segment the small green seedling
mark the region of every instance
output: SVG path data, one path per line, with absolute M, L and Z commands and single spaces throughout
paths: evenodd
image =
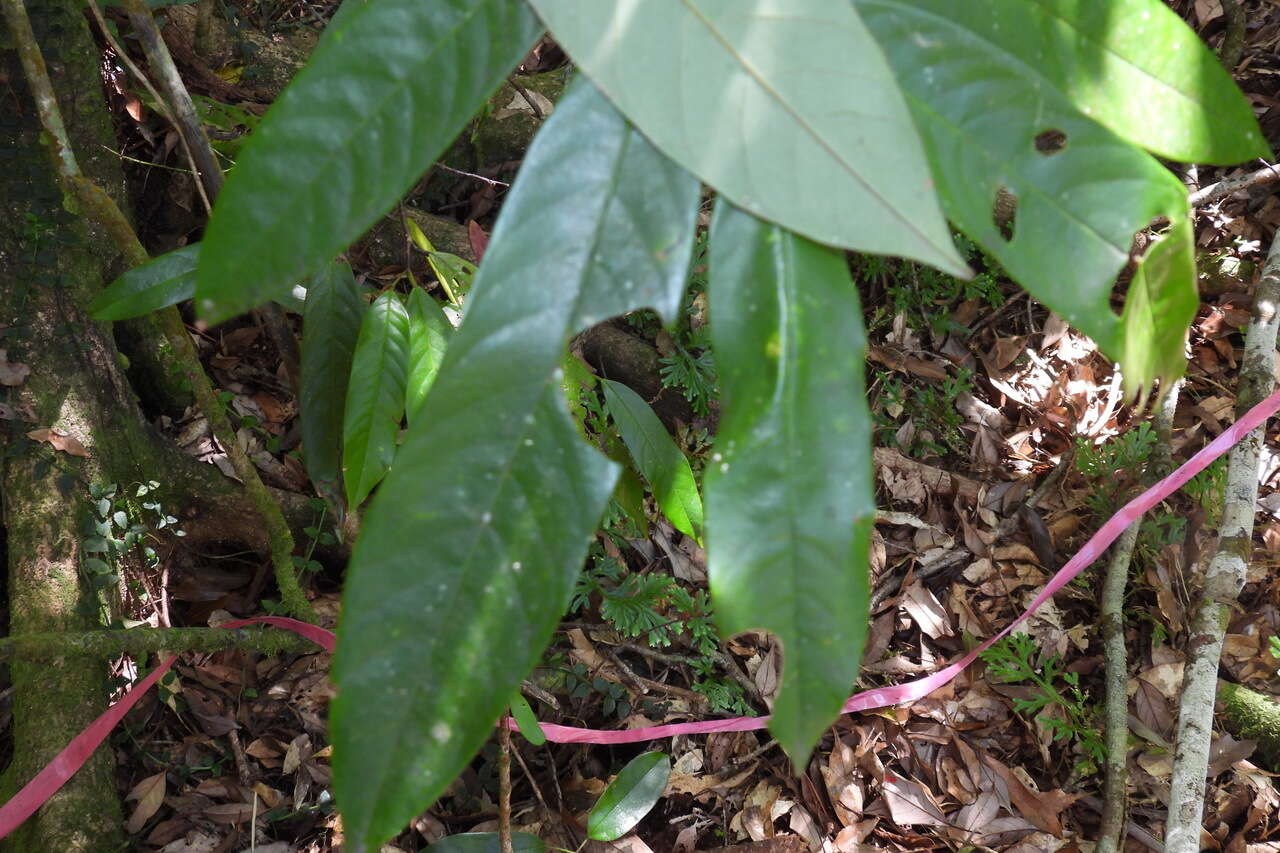
M 588 838 L 600 841 L 612 841 L 622 837 L 639 823 L 658 801 L 666 787 L 671 771 L 670 759 L 666 754 L 659 752 L 648 752 L 630 761 L 607 787 L 588 815 Z
M 671 771 L 670 759 L 665 753 L 649 752 L 632 759 L 606 788 L 588 815 L 588 838 L 607 842 L 617 840 L 630 832 L 657 803 L 666 787 Z M 500 853 L 500 841 L 498 832 L 460 834 L 446 837 L 430 845 L 427 850 L 436 853 Z M 548 849 L 540 839 L 527 833 L 515 832 L 512 836 L 513 853 L 543 853 Z M 513 714 L 518 703 L 513 702 Z M 521 704 L 525 701 L 517 696 Z

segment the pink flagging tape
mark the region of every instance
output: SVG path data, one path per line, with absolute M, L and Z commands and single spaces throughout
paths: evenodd
M 1036 609 L 1102 555 L 1124 529 L 1195 476 L 1280 409 L 1280 390 L 1254 407 L 1177 470 L 1135 498 L 1113 515 L 1051 579 L 1029 607 L 1004 629 L 950 665 L 926 677 L 892 687 L 872 689 L 852 696 L 843 706 L 843 712 L 865 711 L 920 699 L 954 679 L 984 651 L 1028 618 Z M 77 771 L 145 692 L 167 672 L 177 658 L 169 657 L 80 734 L 0 810 L 0 839 L 8 835 L 32 814 Z M 543 723 L 539 724 L 551 742 L 607 744 L 634 743 L 675 736 L 765 729 L 768 716 L 731 718 L 612 731 L 597 730 Z M 261 623 L 293 632 L 332 652 L 336 644 L 333 632 L 290 618 L 269 616 L 235 620 L 219 626 L 228 629 Z M 518 729 L 513 719 L 503 721 L 510 729 Z

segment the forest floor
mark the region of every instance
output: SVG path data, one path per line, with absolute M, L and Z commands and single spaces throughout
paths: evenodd
M 1081 542 L 1137 491 L 1158 439 L 1145 418 L 1125 405 L 1113 366 L 1089 341 L 1027 296 L 976 248 L 968 249 L 979 277 L 966 284 L 912 263 L 854 258 L 870 335 L 868 390 L 874 413 L 879 521 L 872 546 L 873 608 L 860 688 L 888 685 L 930 672 L 1012 621 Z M 764 732 L 721 734 L 625 747 L 515 743 L 514 824 L 572 850 L 581 842 L 585 811 L 626 760 L 650 748 L 668 752 L 675 768 L 664 799 L 626 840 L 584 849 L 641 851 L 1090 850 L 1101 820 L 1101 677 L 1097 565 L 1038 610 L 1021 631 L 938 692 L 912 704 L 839 718 L 799 775 Z M 328 655 L 271 656 L 228 651 L 182 657 L 174 676 L 130 713 L 112 741 L 136 849 L 174 853 L 329 851 L 341 844 L 341 826 L 332 802 L 325 731 Z M 703 549 L 665 522 L 651 504 L 613 508 L 594 544 L 571 611 L 531 683 L 540 720 L 610 729 L 766 711 L 777 686 L 779 648 L 763 633 L 709 642 Z M 1219 462 L 1143 520 L 1123 613 L 1130 661 L 1130 849 L 1159 849 L 1195 568 L 1212 550 L 1226 467 Z M 1191 335 L 1188 373 L 1174 422 L 1172 457 L 1182 461 L 1231 423 L 1237 368 L 1259 269 L 1280 219 L 1275 183 L 1262 183 L 1197 209 L 1201 307 Z M 686 318 L 673 331 L 638 313 L 578 340 L 576 350 L 597 371 L 607 371 L 619 339 L 648 358 L 627 383 L 654 385 L 659 412 L 699 472 L 710 454 L 718 411 L 714 361 L 705 343 L 705 264 L 691 272 Z M 269 329 L 246 318 L 195 332 L 202 355 L 267 483 L 305 493 L 312 491 L 298 457 L 297 401 Z M 1273 430 L 1265 458 L 1253 566 L 1220 661 L 1224 677 L 1272 695 L 1280 691 L 1270 639 L 1280 630 L 1280 455 Z M 175 540 L 162 555 L 167 583 L 132 615 L 153 625 L 203 625 L 273 610 L 265 568 L 254 555 L 194 553 Z M 1219 850 L 1280 852 L 1280 791 L 1247 742 L 1216 732 L 1206 823 Z M 483 152 L 461 171 L 432 170 L 404 203 L 457 224 L 462 255 L 480 251 L 520 157 Z M 209 99 L 211 131 L 229 157 L 264 105 L 251 97 L 276 60 L 264 49 L 243 62 L 182 59 L 192 93 Z M 418 851 L 447 834 L 496 828 L 496 738 L 443 796 L 385 850 Z M 1235 73 L 1274 148 L 1280 146 L 1280 7 L 1264 0 L 1243 0 L 1247 38 Z M 137 208 L 153 250 L 199 238 L 190 187 L 168 171 L 132 164 Z M 164 126 L 121 74 L 112 77 L 123 152 L 141 162 L 182 165 Z M 336 622 L 343 561 L 318 500 L 313 543 L 303 543 L 306 585 L 326 628 Z M 370 288 L 405 287 L 407 270 L 424 284 L 436 278 L 401 233 L 350 256 Z M 318 26 L 332 5 L 287 0 L 273 4 L 228 3 L 239 28 L 272 34 L 269 44 Z M 1172 3 L 1212 47 L 1220 46 L 1226 23 L 1219 0 Z M 1229 170 L 1177 167 L 1192 190 L 1263 165 Z M 545 42 L 523 67 L 526 73 L 555 71 L 564 57 Z M 535 126 L 541 109 L 514 100 L 496 106 Z M 133 661 L 119 662 L 121 685 L 137 672 Z M 181 437 L 183 421 L 162 424 Z

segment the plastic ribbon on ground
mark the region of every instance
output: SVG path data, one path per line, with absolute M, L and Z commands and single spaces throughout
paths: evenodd
M 1097 560 L 1128 526 L 1177 490 L 1280 409 L 1280 390 L 1255 406 L 1182 466 L 1119 509 L 1049 581 L 1026 610 L 999 632 L 951 664 L 930 675 L 895 686 L 867 690 L 850 697 L 842 708 L 847 713 L 886 707 L 920 699 L 954 679 L 985 650 L 1004 637 L 1083 570 Z M 170 657 L 134 686 L 76 738 L 0 809 L 0 839 L 6 836 L 30 816 L 76 772 L 140 698 L 170 669 L 177 657 Z M 770 718 L 766 717 L 739 717 L 620 730 L 599 730 L 544 723 L 540 724 L 549 741 L 560 743 L 616 744 L 641 742 L 674 736 L 765 729 Z M 288 618 L 263 616 L 226 622 L 221 627 L 230 629 L 259 623 L 294 632 L 333 652 L 336 636 L 326 629 Z M 513 719 L 502 721 L 509 729 L 518 729 Z

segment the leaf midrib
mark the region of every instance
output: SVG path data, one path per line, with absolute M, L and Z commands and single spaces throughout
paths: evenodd
M 688 10 L 709 32 L 731 58 L 735 60 L 766 94 L 778 104 L 843 170 L 898 221 L 904 229 L 916 235 L 924 244 L 932 247 L 943 258 L 955 251 L 948 252 L 949 247 L 935 245 L 933 240 L 892 204 L 828 143 L 826 139 L 769 84 L 761 73 L 742 56 L 691 0 L 679 0 Z M 896 75 L 881 51 L 881 57 L 891 78 L 896 86 Z M 868 41 L 874 50 L 881 50 L 868 31 Z M 919 135 L 907 114 L 907 129 Z M 919 146 L 921 157 L 928 169 L 922 141 Z

